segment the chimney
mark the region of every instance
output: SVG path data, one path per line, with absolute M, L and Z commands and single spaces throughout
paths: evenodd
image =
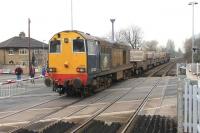
M 24 38 L 25 38 L 25 33 L 24 32 L 20 32 L 19 37 Z

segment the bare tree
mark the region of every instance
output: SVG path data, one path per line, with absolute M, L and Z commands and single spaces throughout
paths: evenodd
M 120 31 L 115 34 L 116 41 L 121 42 L 127 43 L 131 45 L 133 49 L 135 49 L 141 47 L 142 35 L 142 33 L 141 28 L 140 28 L 137 26 L 132 26 L 129 28 L 120 30 Z
M 144 41 L 142 45 L 143 45 L 143 49 L 149 51 L 157 51 L 157 47 L 158 43 L 156 40 L 153 40 L 149 41 Z
M 187 39 L 186 38 L 184 45 L 185 52 L 184 57 L 187 61 L 187 62 L 191 62 L 192 60 L 192 51 L 191 50 L 192 46 L 192 42 L 191 38 Z
M 188 62 L 192 62 L 192 38 L 189 38 L 188 40 L 187 38 L 184 44 L 184 47 L 185 51 L 184 58 L 187 59 Z M 196 35 L 198 36 L 195 36 L 194 47 L 193 48 L 195 49 L 194 53 L 193 57 L 194 55 L 194 62 L 200 62 L 200 50 L 199 52 L 200 44 L 200 35 Z
M 183 53 L 181 49 L 179 48 L 177 53 L 176 54 L 177 57 L 182 57 L 183 55 Z
M 162 52 L 166 52 L 166 48 L 163 46 L 158 46 L 157 51 Z
M 176 53 L 175 50 L 175 45 L 173 40 L 169 39 L 167 42 L 166 47 L 166 51 L 171 55 L 169 56 L 174 57 Z

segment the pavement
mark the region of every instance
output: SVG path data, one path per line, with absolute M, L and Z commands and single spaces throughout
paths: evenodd
M 16 75 L 12 74 L 0 74 L 0 83 L 5 82 L 9 80 L 16 80 Z M 28 79 L 30 76 L 27 74 L 23 74 L 22 77 L 22 79 Z M 40 73 L 36 73 L 35 77 L 40 76 Z
M 187 68 L 186 70 L 186 74 L 188 79 L 195 80 L 200 80 L 200 79 L 197 75 L 192 73 L 192 71 L 189 71 Z

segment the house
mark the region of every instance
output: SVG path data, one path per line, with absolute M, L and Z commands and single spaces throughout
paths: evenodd
M 29 67 L 29 41 L 28 43 L 29 38 L 25 36 L 25 34 L 24 32 L 20 32 L 19 36 L 16 36 L 9 39 L 5 41 L 0 43 L 0 59 L 1 69 L 13 69 L 11 70 L 12 72 L 16 65 L 20 65 L 25 69 Z M 39 67 L 47 63 L 48 45 L 43 42 L 41 42 L 32 38 L 30 38 L 30 60 L 31 64 L 34 64 L 34 66 Z

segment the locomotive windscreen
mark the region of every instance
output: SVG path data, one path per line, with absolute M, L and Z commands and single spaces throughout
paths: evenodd
M 73 41 L 73 52 L 85 52 L 85 48 L 84 41 L 83 39 L 76 39 L 74 40 Z
M 59 40 L 54 40 L 50 42 L 50 53 L 60 53 L 61 45 L 60 47 L 61 44 Z

